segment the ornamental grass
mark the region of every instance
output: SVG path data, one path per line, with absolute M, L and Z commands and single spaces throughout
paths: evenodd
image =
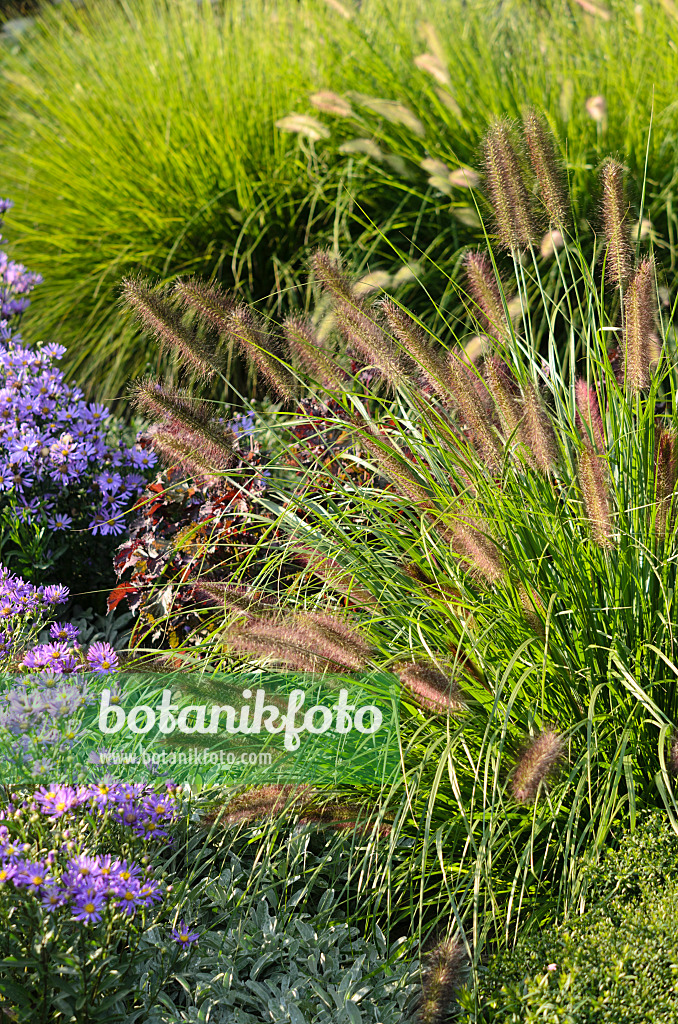
M 252 661 L 297 669 L 354 671 L 362 678 L 387 670 L 401 679 L 401 771 L 389 786 L 363 786 L 360 795 L 392 823 L 385 851 L 363 859 L 364 907 L 430 934 L 445 923 L 454 958 L 460 941 L 476 967 L 487 944 L 511 946 L 520 927 L 535 927 L 578 904 L 582 865 L 635 820 L 639 807 L 664 807 L 676 821 L 673 739 L 678 713 L 674 595 L 677 573 L 675 355 L 670 318 L 661 302 L 655 261 L 629 230 L 622 181 L 605 166 L 603 174 L 616 215 L 602 220 L 591 260 L 583 251 L 558 168 L 530 150 L 524 165 L 515 131 L 501 122 L 490 128 L 484 149 L 498 153 L 485 249 L 466 255 L 466 278 L 456 285 L 476 328 L 447 345 L 391 297 L 359 295 L 346 265 L 324 250 L 313 259 L 319 311 L 283 330 L 259 323 L 257 347 L 270 362 L 278 450 L 265 491 L 249 510 L 252 523 L 274 523 L 279 543 L 260 542 L 265 561 L 250 603 L 235 609 L 225 590 L 238 584 L 237 573 L 222 577 L 225 598 L 214 629 L 201 639 L 198 654 L 218 664 Z M 311 422 L 314 407 L 323 429 L 331 422 L 343 439 L 342 460 L 367 470 L 362 483 L 319 459 L 300 468 L 314 483 L 310 497 L 288 479 L 294 424 Z M 542 231 L 557 214 L 563 245 L 553 251 L 559 280 L 556 291 L 543 288 L 538 251 Z M 277 571 L 298 551 L 304 552 L 295 573 Z

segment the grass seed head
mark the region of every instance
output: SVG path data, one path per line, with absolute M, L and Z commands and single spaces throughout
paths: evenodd
M 558 448 L 551 420 L 543 406 L 538 390 L 532 382 L 528 382 L 524 387 L 523 406 L 523 417 L 519 432 L 519 436 L 533 457 L 537 468 L 545 477 L 553 472 L 557 464 Z
M 484 141 L 484 158 L 486 178 L 495 215 L 497 231 L 501 244 L 511 252 L 528 247 L 535 240 L 535 226 L 528 189 L 510 125 L 505 121 L 499 121 L 488 131 Z
M 199 338 L 195 332 L 183 324 L 180 315 L 165 293 L 153 290 L 148 282 L 138 278 L 128 278 L 123 281 L 123 290 L 124 300 L 144 329 L 155 335 L 163 349 L 176 355 L 203 378 L 210 380 L 218 370 L 218 360 L 214 349 Z
M 563 737 L 550 728 L 536 736 L 524 749 L 519 757 L 511 779 L 511 789 L 514 799 L 520 803 L 530 803 L 535 800 L 540 786 L 554 771 L 564 755 L 565 743 Z
M 605 236 L 607 243 L 606 270 L 608 280 L 612 285 L 622 286 L 626 284 L 632 273 L 632 253 L 628 235 L 627 215 L 628 207 L 624 187 L 624 168 L 620 163 L 610 158 L 605 161 L 601 171 L 602 193 L 602 217 Z
M 278 356 L 277 346 L 273 338 L 266 329 L 262 321 L 246 304 L 242 303 L 234 307 L 228 317 L 227 332 L 243 353 L 263 376 L 272 390 L 282 398 L 288 400 L 293 397 L 295 390 L 295 381 L 291 373 Z
M 549 226 L 564 229 L 568 222 L 570 214 L 567 189 L 565 185 L 562 167 L 556 151 L 554 138 L 543 115 L 531 110 L 524 119 L 524 134 L 533 170 L 537 179 L 541 198 L 549 218 Z
M 417 699 L 422 706 L 435 713 L 456 713 L 464 708 L 463 694 L 456 681 L 450 679 L 432 663 L 409 663 L 396 666 L 398 677 L 403 684 Z
M 228 317 L 234 306 L 234 299 L 217 285 L 202 281 L 198 278 L 177 281 L 174 287 L 174 293 L 186 308 L 195 311 L 215 330 L 220 334 L 226 333 L 228 325 Z
M 608 550 L 614 548 L 612 519 L 610 508 L 610 494 L 608 482 L 608 468 L 606 460 L 587 445 L 581 453 L 579 461 L 579 479 L 584 501 L 585 516 L 588 520 L 594 540 L 601 547 Z
M 456 1006 L 456 994 L 466 981 L 469 968 L 466 950 L 460 938 L 442 940 L 427 954 L 424 969 L 424 976 L 421 1001 L 417 1017 L 418 1024 L 445 1024 L 454 1017 Z
M 650 368 L 653 352 L 653 339 L 655 323 L 655 288 L 654 263 L 651 258 L 645 258 L 640 264 L 630 281 L 624 295 L 624 378 L 629 389 L 634 393 L 649 387 L 651 375 Z
M 511 336 L 509 325 L 499 285 L 491 262 L 487 255 L 476 252 L 468 252 L 464 259 L 464 265 L 469 293 L 474 303 L 472 312 L 480 324 L 483 333 L 501 342 L 507 341 Z

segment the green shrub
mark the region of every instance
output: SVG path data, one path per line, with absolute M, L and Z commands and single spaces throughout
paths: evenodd
M 666 819 L 654 814 L 637 833 L 625 836 L 619 848 L 609 853 L 590 876 L 593 907 L 580 917 L 574 914 L 556 928 L 521 937 L 513 954 L 497 958 L 480 974 L 475 996 L 469 989 L 460 998 L 466 1010 L 459 1019 L 486 1024 L 522 1024 L 539 1021 L 565 1021 L 571 1024 L 639 1024 L 644 1021 L 669 1024 L 678 1020 L 678 851 L 676 836 Z

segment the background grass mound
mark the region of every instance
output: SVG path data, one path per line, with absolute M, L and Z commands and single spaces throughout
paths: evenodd
M 276 131 L 273 124 L 312 83 L 315 38 L 303 4 L 230 3 L 222 16 L 208 4 L 151 0 L 122 5 L 105 1 L 80 9 L 66 4 L 44 11 L 44 17 L 4 58 L 2 179 L 17 186 L 17 209 L 11 232 L 27 262 L 36 260 L 46 272 L 46 286 L 27 332 L 32 338 L 57 335 L 72 344 L 69 364 L 91 388 L 99 381 L 108 396 L 147 364 L 145 346 L 131 344 L 132 330 L 121 327 L 117 309 L 120 277 L 143 268 L 161 279 L 196 270 L 220 274 L 254 298 L 285 290 L 294 282 L 307 234 L 332 230 L 336 189 L 321 202 L 325 170 L 318 162 L 300 169 L 293 138 Z
M 642 182 L 647 155 L 646 199 L 656 246 L 670 270 L 674 265 L 676 126 L 672 89 L 678 70 L 678 24 L 671 5 L 623 0 L 580 6 L 575 0 L 478 2 L 468 7 L 460 0 L 421 0 L 396 4 L 370 0 L 362 6 L 238 1 L 222 7 L 177 0 L 135 0 L 127 5 L 103 1 L 82 9 L 60 4 L 17 41 L 4 44 L 0 173 L 5 191 L 16 199 L 10 232 L 24 259 L 47 279 L 26 332 L 29 339 L 56 335 L 69 346 L 70 368 L 109 398 L 147 364 L 147 351 L 136 330 L 117 316 L 120 277 L 134 270 L 162 280 L 193 271 L 218 278 L 270 312 L 305 280 L 307 248 L 329 241 L 347 253 L 358 270 L 383 272 L 366 286 L 396 286 L 406 278 L 397 254 L 420 264 L 417 273 L 438 299 L 433 314 L 437 333 L 461 311 L 457 294 L 447 285 L 463 246 L 482 237 L 472 197 L 459 170 L 478 167 L 478 143 L 490 120 L 499 115 L 518 116 L 527 105 L 546 110 L 563 143 L 583 237 L 597 217 L 599 197 L 588 190 L 588 177 L 603 155 L 615 151 Z M 411 276 L 402 299 L 431 322 L 433 306 Z M 654 101 L 654 129 L 646 149 Z M 631 199 L 636 216 L 640 194 Z

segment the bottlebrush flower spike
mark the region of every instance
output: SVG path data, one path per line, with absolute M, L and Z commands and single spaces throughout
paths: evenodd
M 199 449 L 193 444 L 188 444 L 165 429 L 153 428 L 149 432 L 154 450 L 158 452 L 166 464 L 180 467 L 187 476 L 191 476 L 200 484 L 206 486 L 216 486 L 219 481 L 218 470 L 201 456 Z
M 226 805 L 225 812 L 218 813 L 218 820 L 227 824 L 255 821 L 288 810 L 291 814 L 296 810 L 303 810 L 311 801 L 314 795 L 313 790 L 305 785 L 296 786 L 291 784 L 274 784 L 268 786 L 258 787 L 236 796 Z
M 457 554 L 463 557 L 471 569 L 486 582 L 490 584 L 496 584 L 502 582 L 505 577 L 505 569 L 500 551 L 495 542 L 483 532 L 479 523 L 468 515 L 461 515 L 452 532 L 452 545 Z
M 152 290 L 148 282 L 141 279 L 128 278 L 123 281 L 123 294 L 126 303 L 136 316 L 142 327 L 155 335 L 163 349 L 175 353 L 201 376 L 207 379 L 213 378 L 219 367 L 219 362 L 213 349 L 198 338 L 195 332 L 183 325 L 180 316 L 170 303 L 166 294 Z
M 448 361 L 448 377 L 450 388 L 463 420 L 471 432 L 473 442 L 483 462 L 490 472 L 495 473 L 501 468 L 501 451 L 491 427 L 488 423 L 488 417 L 475 387 L 474 373 L 459 358 L 455 353 L 450 353 Z
M 195 277 L 185 281 L 181 280 L 177 281 L 174 288 L 174 293 L 187 309 L 195 310 L 215 330 L 221 334 L 226 332 L 228 325 L 228 318 L 234 307 L 234 300 L 216 284 L 208 284 Z
M 458 938 L 444 940 L 436 945 L 427 955 L 425 964 L 421 1003 L 417 1015 L 418 1024 L 443 1024 L 452 1019 L 456 1005 L 455 995 L 465 982 L 468 975 L 469 968 L 467 955 L 463 944 Z
M 511 781 L 511 789 L 514 799 L 520 803 L 533 802 L 536 798 L 539 788 L 556 769 L 564 754 L 565 744 L 563 737 L 550 728 L 541 733 L 527 745 L 518 759 Z
M 207 407 L 194 399 L 185 391 L 167 387 L 160 382 L 147 378 L 135 383 L 132 389 L 133 400 L 136 406 L 156 418 L 163 419 L 162 432 L 189 449 L 196 448 L 196 455 L 214 468 L 224 469 L 232 464 L 235 447 L 235 436 L 232 431 L 210 422 Z M 159 438 L 156 432 L 154 440 Z
M 323 655 L 353 671 L 360 671 L 366 667 L 373 653 L 373 648 L 357 631 L 357 625 L 335 615 L 315 612 L 295 616 L 294 623 L 300 635 L 308 637 L 311 646 L 323 651 Z
M 389 298 L 383 298 L 379 304 L 391 332 L 420 371 L 434 393 L 444 398 L 451 397 L 446 384 L 446 369 L 443 361 L 434 350 L 424 331 L 417 325 L 409 313 Z
M 311 259 L 312 274 L 323 290 L 334 300 L 353 300 L 353 294 L 351 284 L 341 265 L 341 261 L 328 250 L 318 250 L 313 255 Z
M 499 357 L 493 356 L 484 361 L 484 375 L 498 411 L 506 437 L 512 435 L 516 429 L 522 416 L 522 412 L 517 402 L 518 390 L 517 383 L 505 363 Z
M 348 572 L 335 560 L 329 556 L 325 556 L 311 547 L 303 544 L 294 544 L 294 557 L 302 563 L 308 570 L 328 584 L 332 589 L 350 597 L 353 602 L 372 607 L 378 607 L 377 601 L 370 591 L 355 582 L 354 577 Z
M 626 384 L 633 393 L 648 388 L 650 384 L 650 365 L 652 354 L 655 319 L 655 289 L 654 262 L 650 257 L 641 261 L 624 294 L 624 375 Z
M 594 540 L 601 547 L 608 550 L 614 547 L 612 519 L 610 509 L 610 500 L 607 476 L 607 461 L 590 447 L 584 447 L 579 460 L 579 472 L 580 486 L 583 494 L 585 513 L 590 525 Z
M 275 596 L 255 592 L 246 587 L 238 586 L 225 582 L 206 580 L 201 579 L 194 583 L 194 588 L 198 596 L 205 598 L 213 602 L 215 607 L 246 614 L 251 617 L 254 613 L 271 612 L 271 606 L 277 604 Z
M 529 382 L 524 386 L 523 409 L 523 418 L 519 434 L 520 438 L 532 454 L 538 470 L 546 476 L 554 470 L 557 462 L 558 449 L 554 432 L 549 416 L 544 409 L 538 392 L 533 383 Z
M 271 389 L 281 397 L 288 400 L 293 397 L 295 389 L 295 381 L 289 370 L 278 356 L 278 348 L 273 338 L 265 328 L 263 321 L 245 304 L 241 303 L 234 307 L 228 318 L 227 333 L 233 340 L 241 351 L 264 377 Z
M 300 368 L 325 388 L 332 391 L 342 391 L 348 379 L 347 375 L 323 349 L 312 327 L 302 316 L 289 316 L 284 323 L 283 328 L 289 349 Z
M 530 200 L 510 126 L 506 121 L 499 121 L 487 134 L 484 141 L 484 158 L 486 177 L 495 214 L 497 230 L 501 244 L 509 250 L 516 250 L 530 245 L 536 236 Z
M 366 363 L 373 365 L 393 390 L 404 385 L 408 381 L 403 359 L 396 347 L 378 322 L 376 308 L 367 313 L 363 304 L 355 299 L 334 302 L 334 314 L 336 323 L 350 345 Z
M 562 167 L 556 152 L 553 136 L 543 116 L 534 111 L 530 111 L 524 121 L 524 134 L 531 162 L 539 187 L 541 198 L 549 218 L 549 226 L 564 229 L 569 219 L 569 205 Z
M 456 681 L 450 679 L 434 665 L 429 663 L 408 663 L 395 666 L 395 670 L 400 680 L 412 693 L 422 706 L 435 713 L 454 713 L 463 710 L 465 705 L 461 689 Z
M 365 668 L 372 648 L 345 623 L 330 616 L 308 614 L 280 621 L 255 620 L 228 634 L 228 640 L 235 651 L 255 656 L 270 656 L 281 663 L 304 672 L 331 671 L 356 671 Z
M 621 164 L 611 158 L 604 162 L 601 173 L 603 204 L 603 224 L 607 245 L 606 272 L 608 280 L 614 285 L 623 286 L 630 278 L 632 267 L 632 254 L 628 236 L 626 220 L 628 208 L 624 192 L 624 170 Z
M 606 451 L 604 428 L 598 398 L 595 390 L 581 378 L 575 385 L 576 424 L 585 442 L 592 445 L 602 454 Z
M 655 531 L 659 539 L 664 539 L 665 535 L 672 498 L 678 476 L 678 438 L 675 432 L 660 426 L 657 435 L 655 465 L 655 486 L 656 490 L 655 505 Z
M 469 293 L 475 305 L 472 311 L 479 323 L 483 332 L 501 342 L 507 341 L 510 337 L 511 333 L 498 282 L 490 260 L 484 253 L 468 252 L 464 259 L 464 265 Z

